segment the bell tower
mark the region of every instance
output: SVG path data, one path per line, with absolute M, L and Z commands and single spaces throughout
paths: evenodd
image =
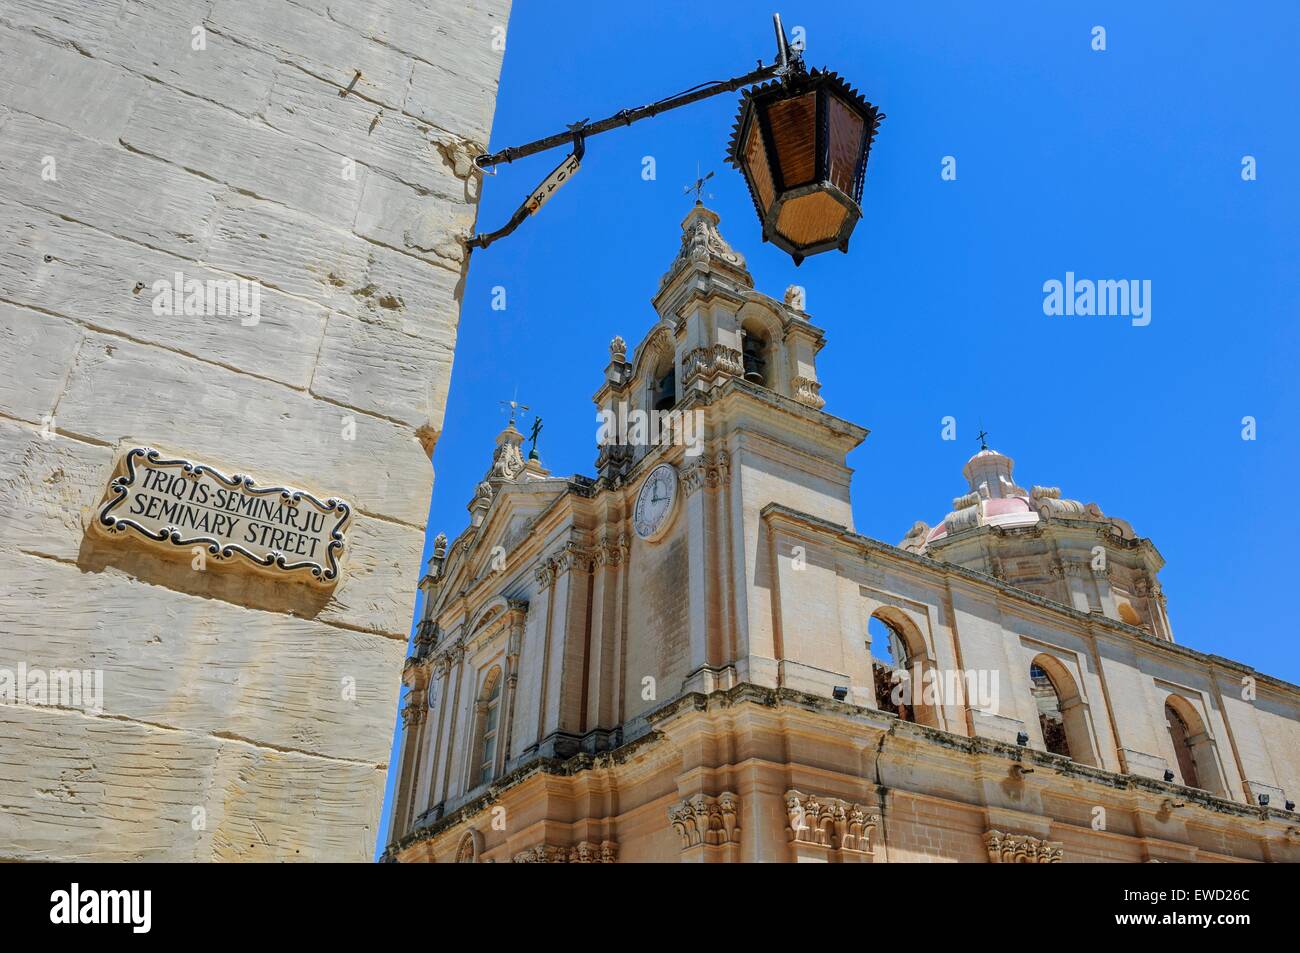
M 604 383 L 593 398 L 603 418 L 618 419 L 641 411 L 671 418 L 660 425 L 661 440 L 637 440 L 631 430 L 601 444 L 597 465 L 602 487 L 626 489 L 630 508 L 655 469 L 667 463 L 676 473 L 682 496 L 667 527 L 653 538 L 632 539 L 628 618 L 651 612 L 657 598 L 681 601 L 681 611 L 661 626 L 689 630 L 669 680 L 673 690 L 710 691 L 747 681 L 771 687 L 781 684 L 776 613 L 765 568 L 769 564 L 762 512 L 770 503 L 782 505 L 852 529 L 847 454 L 864 440 L 868 431 L 825 412 L 815 360 L 826 338 L 807 313 L 802 289 L 790 287 L 781 301 L 757 291 L 743 256 L 721 236 L 718 214 L 697 202 L 683 220 L 681 244 L 651 301 L 658 319 L 630 355 L 622 337 L 613 340 Z M 650 667 L 650 647 L 661 641 L 669 646 L 676 635 L 647 631 L 629 635 L 643 645 L 644 667 Z M 631 661 L 640 664 L 637 647 L 630 647 Z

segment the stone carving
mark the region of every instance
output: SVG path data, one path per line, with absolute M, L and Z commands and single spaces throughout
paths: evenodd
M 514 855 L 511 863 L 568 863 L 568 848 L 553 845 L 541 844 L 527 849 Z
M 740 351 L 722 344 L 715 344 L 696 348 L 688 352 L 683 359 L 684 382 L 688 384 L 701 377 L 728 376 L 742 377 L 744 373 L 743 359 Z
M 668 814 L 674 830 L 680 838 L 682 850 L 702 845 L 716 846 L 739 843 L 741 831 L 738 817 L 739 797 L 731 792 L 724 792 L 716 797 L 699 794 L 686 799 L 669 809 Z
M 600 444 L 596 465 L 597 469 L 606 483 L 614 487 L 622 486 L 625 476 L 633 461 L 634 455 L 634 449 L 631 445 L 607 444 Z
M 814 844 L 836 850 L 871 852 L 873 834 L 880 821 L 879 813 L 869 813 L 859 805 L 834 798 L 819 798 L 792 789 L 785 796 L 788 817 L 787 836 L 790 842 Z
M 428 708 L 427 693 L 422 691 L 413 691 L 409 694 L 407 704 L 403 706 L 400 713 L 404 728 L 416 727 L 423 723 L 427 714 Z
M 802 314 L 806 311 L 806 292 L 804 287 L 792 284 L 787 287 L 784 294 L 784 303 L 791 309 Z
M 557 574 L 562 574 L 572 569 L 582 572 L 591 573 L 597 563 L 597 550 L 589 548 L 582 547 L 570 542 L 565 544 L 561 551 L 554 557 Z
M 991 863 L 1058 863 L 1062 860 L 1063 847 L 1060 842 L 1045 841 L 1030 835 L 1005 833 L 997 830 L 990 830 L 983 836 Z
M 490 473 L 490 479 L 513 480 L 525 467 L 525 462 L 518 445 L 507 440 L 501 444 L 495 456 Z
M 582 841 L 571 847 L 542 844 L 529 848 L 514 855 L 512 863 L 616 863 L 618 848 L 615 842 L 607 840 L 598 844 L 588 841 Z
M 915 521 L 903 540 L 898 547 L 909 552 L 921 552 L 930 529 L 929 525 L 922 521 Z
M 600 552 L 599 548 L 586 548 L 571 542 L 565 544 L 554 556 L 540 560 L 534 571 L 537 581 L 542 588 L 546 588 L 559 576 L 572 570 L 587 573 L 591 573 L 599 562 Z
M 621 363 L 626 362 L 627 348 L 627 344 L 621 336 L 617 335 L 610 341 L 609 348 L 611 361 Z
M 1066 500 L 1050 497 L 1038 497 L 1033 500 L 1041 518 L 1059 517 L 1080 518 L 1088 514 L 1088 507 L 1080 501 L 1072 500 Z
M 568 863 L 615 863 L 617 858 L 617 845 L 611 841 L 604 841 L 598 844 L 587 841 L 582 841 L 569 849 Z
M 455 859 L 455 863 L 479 863 L 484 844 L 484 839 L 482 833 L 476 830 L 468 830 L 462 837 L 458 845 Z
M 1050 566 L 1046 569 L 1049 576 L 1059 579 L 1067 577 L 1086 577 L 1092 574 L 1090 563 L 1063 561 L 1059 564 Z
M 619 533 L 616 539 L 611 539 L 610 533 L 606 533 L 601 536 L 596 552 L 597 563 L 602 566 L 620 566 L 626 558 L 630 548 L 630 541 L 627 533 Z
M 713 489 L 725 484 L 729 475 L 730 457 L 728 451 L 720 451 L 711 459 L 705 456 L 683 469 L 680 476 L 684 495 L 689 496 L 702 487 Z
M 554 581 L 556 577 L 556 568 L 552 560 L 543 560 L 536 567 L 534 571 L 536 579 L 540 587 L 544 589 L 549 587 Z
M 719 217 L 712 211 L 700 205 L 693 208 L 683 223 L 682 243 L 677 255 L 660 282 L 660 288 L 664 287 L 673 277 L 690 264 L 697 263 L 705 267 L 721 267 L 740 279 L 745 286 L 753 288 L 753 281 L 747 270 L 745 259 L 730 246 L 718 231 Z
M 821 409 L 825 404 L 825 400 L 819 395 L 821 384 L 816 379 L 796 375 L 791 382 L 796 400 L 815 409 Z

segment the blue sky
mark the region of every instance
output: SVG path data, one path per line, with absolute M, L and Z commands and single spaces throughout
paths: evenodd
M 952 2 L 788 4 L 780 10 L 788 30 L 805 28 L 808 65 L 835 69 L 887 114 L 871 155 L 860 221 L 848 253 L 816 255 L 801 266 L 764 243 L 740 174 L 722 162 L 738 99 L 730 93 L 590 140 L 579 176 L 512 236 L 472 255 L 445 424 L 436 452 L 429 534 L 457 535 L 504 418 L 498 402 L 515 394 L 543 417 L 542 459 L 555 474 L 594 472 L 594 394 L 616 332 L 635 345 L 655 319 L 648 301 L 676 250 L 697 166 L 718 172 L 708 186 L 724 235 L 747 259 L 758 289 L 779 298 L 791 282 L 805 286 L 811 319 L 828 333 L 817 365 L 827 411 L 872 429 L 850 460 L 857 531 L 897 543 L 915 520 L 939 521 L 966 486 L 960 472 L 982 420 L 994 447 L 1015 458 L 1018 483 L 1061 486 L 1063 496 L 1095 502 L 1154 542 L 1169 563 L 1161 574 L 1177 641 L 1300 683 L 1295 621 L 1285 605 L 1293 584 L 1291 519 L 1298 439 L 1300 135 L 1295 121 L 1300 5 L 1278 1 L 1231 9 L 1209 3 Z M 514 145 L 712 80 L 742 74 L 772 55 L 771 5 L 738 2 L 626 4 L 516 0 L 510 23 L 491 148 Z M 1150 280 L 1151 323 L 1140 328 L 1119 317 L 1046 317 L 1043 283 L 1071 271 L 1081 278 Z M 495 230 L 565 153 L 557 150 L 503 167 L 485 183 L 478 228 Z M 940 439 L 944 416 L 957 419 L 958 440 Z M 1242 181 L 1242 158 L 1256 157 L 1257 180 Z M 956 157 L 956 181 L 941 180 L 943 157 Z M 1257 420 L 1257 440 L 1240 437 L 1247 414 Z M 657 179 L 642 179 L 643 157 L 654 156 Z M 1091 49 L 1097 25 L 1106 29 L 1106 51 Z M 506 310 L 490 307 L 497 286 L 506 289 Z

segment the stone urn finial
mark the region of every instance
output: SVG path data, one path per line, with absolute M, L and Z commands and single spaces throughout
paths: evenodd
M 626 361 L 627 347 L 625 340 L 617 334 L 611 341 L 609 345 L 611 360 L 617 362 L 622 362 Z

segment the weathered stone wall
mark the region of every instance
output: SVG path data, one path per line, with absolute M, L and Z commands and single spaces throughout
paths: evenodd
M 0 668 L 102 670 L 102 713 L 37 704 L 0 706 L 0 859 L 370 859 L 374 847 L 432 477 L 429 459 L 442 426 L 466 262 L 461 240 L 475 222 L 478 182 L 469 160 L 488 143 L 510 0 L 7 0 L 0 8 L 0 524 Z M 136 543 L 93 537 L 86 529 L 122 449 L 137 442 L 270 483 L 345 497 L 355 508 L 342 580 L 331 593 L 221 565 L 202 570 Z M 261 318 L 157 315 L 153 285 L 180 272 L 191 279 L 247 279 L 260 283 Z

